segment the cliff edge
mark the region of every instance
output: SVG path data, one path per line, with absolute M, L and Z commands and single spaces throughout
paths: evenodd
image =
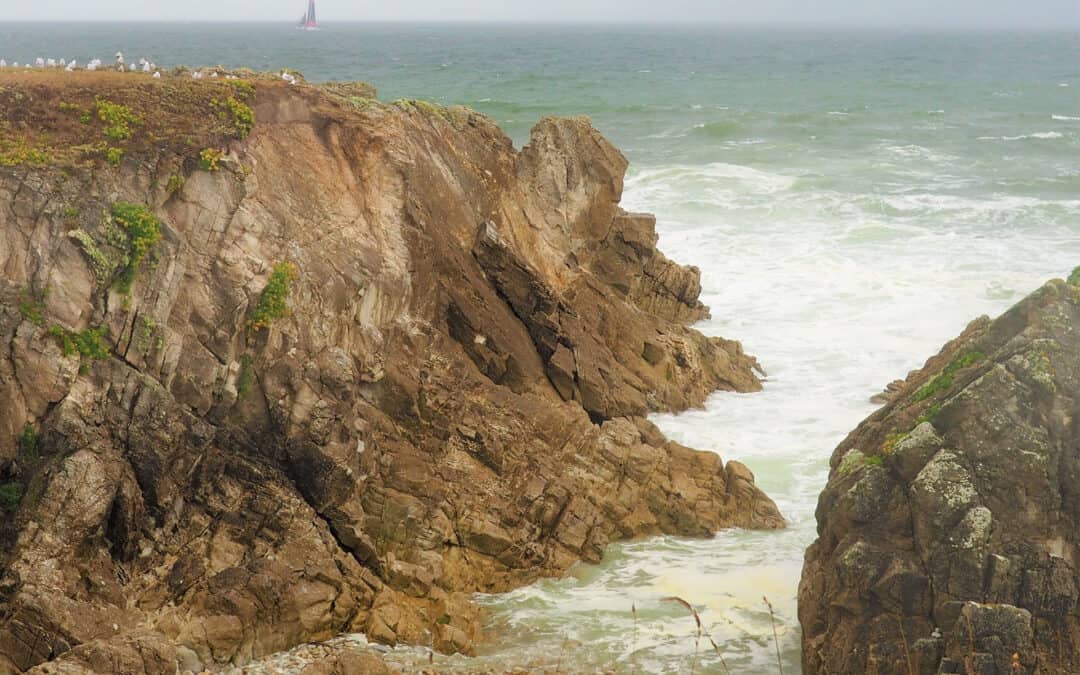
M 995 320 L 981 318 L 895 390 L 895 400 L 862 423 L 833 453 L 831 475 L 817 509 L 819 539 L 808 550 L 798 599 L 806 673 L 963 674 L 1080 673 L 1080 611 L 1078 605 L 1080 542 L 1080 268 L 1069 281 L 1052 281 Z
M 600 557 L 609 541 L 661 533 L 707 536 L 724 527 L 781 528 L 784 521 L 744 466 L 670 443 L 644 415 L 698 405 L 714 390 L 754 391 L 756 363 L 735 342 L 705 337 L 687 325 L 705 316 L 697 270 L 676 265 L 657 251 L 654 218 L 619 209 L 626 159 L 583 119 L 544 119 L 520 152 L 490 120 L 471 111 L 414 101 L 380 104 L 363 85 L 317 87 L 271 80 L 162 78 L 106 73 L 0 74 L 0 482 L 0 570 L 0 671 L 55 668 L 169 673 L 245 662 L 305 642 L 358 630 L 383 643 L 433 644 L 438 650 L 469 652 L 480 625 L 468 593 L 504 590 Z

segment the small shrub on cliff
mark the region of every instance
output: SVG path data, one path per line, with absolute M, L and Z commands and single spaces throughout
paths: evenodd
M 109 165 L 116 167 L 120 166 L 125 153 L 125 152 L 122 148 L 114 147 L 109 147 L 106 152 L 106 160 Z
M 1080 286 L 1080 267 L 1076 267 L 1072 272 L 1068 278 L 1068 283 L 1075 285 Z
M 17 481 L 0 482 L 0 511 L 8 512 L 12 512 L 16 510 L 22 497 L 23 491 L 22 485 Z
M 117 202 L 111 209 L 112 218 L 126 233 L 128 240 L 127 250 L 128 254 L 128 264 L 121 272 L 117 281 L 118 290 L 125 295 L 129 294 L 142 260 L 148 252 L 161 238 L 161 223 L 146 206 L 122 202 Z
M 236 136 L 241 139 L 246 138 L 254 127 L 254 114 L 251 108 L 246 104 L 234 97 L 231 96 L 223 102 L 216 99 L 211 100 L 211 104 L 217 111 L 218 116 L 222 119 L 231 123 Z
M 33 425 L 28 422 L 24 425 L 23 430 L 17 438 L 20 451 L 24 457 L 31 459 L 37 459 L 38 455 L 39 435 Z
M 103 132 L 106 137 L 115 141 L 129 140 L 133 133 L 132 127 L 141 124 L 141 120 L 126 106 L 111 102 L 105 99 L 97 98 L 95 102 L 98 118 L 105 124 Z
M 107 332 L 107 327 L 92 328 L 77 332 L 70 331 L 58 325 L 53 325 L 48 332 L 57 340 L 65 357 L 77 354 L 80 356 L 80 365 L 79 372 L 85 375 L 93 361 L 109 358 L 109 351 L 103 340 Z
M 249 330 L 257 331 L 269 327 L 273 320 L 286 316 L 288 312 L 287 301 L 291 282 L 297 278 L 297 271 L 295 266 L 287 261 L 275 265 L 268 281 L 267 285 L 264 289 L 248 323 Z
M 0 139 L 0 166 L 15 166 L 25 164 L 32 164 L 41 165 L 49 162 L 49 155 L 45 150 L 29 146 L 24 139 L 13 140 Z
M 254 373 L 253 360 L 250 355 L 245 353 L 241 358 L 240 363 L 241 367 L 238 376 L 236 388 L 238 400 L 244 400 L 250 392 L 251 387 L 254 381 Z
M 240 98 L 245 100 L 255 95 L 255 86 L 248 81 L 244 80 L 230 80 L 229 84 Z
M 182 189 L 186 181 L 183 176 L 174 174 L 170 176 L 167 182 L 166 189 L 167 193 L 172 194 Z
M 47 291 L 43 293 L 39 296 L 35 296 L 31 290 L 27 289 L 21 294 L 19 307 L 22 317 L 37 326 L 41 326 L 44 321 L 44 316 L 46 309 L 44 301 L 48 294 Z
M 986 355 L 980 352 L 975 351 L 963 355 L 957 358 L 947 366 L 945 370 L 924 386 L 918 391 L 915 397 L 915 402 L 921 402 L 939 393 L 950 389 L 958 372 L 985 359 Z
M 77 104 L 62 101 L 59 103 L 58 108 L 61 112 L 72 113 L 79 112 L 80 108 Z
M 203 170 L 213 172 L 218 170 L 218 165 L 225 154 L 219 150 L 212 148 L 206 148 L 200 152 L 200 165 Z

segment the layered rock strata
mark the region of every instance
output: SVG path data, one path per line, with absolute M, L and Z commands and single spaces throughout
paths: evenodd
M 784 521 L 744 466 L 668 442 L 643 416 L 698 405 L 714 390 L 754 391 L 756 363 L 734 342 L 704 336 L 686 325 L 704 316 L 697 270 L 677 266 L 657 251 L 654 219 L 618 208 L 627 160 L 584 119 L 543 119 L 520 152 L 490 120 L 469 110 L 409 101 L 379 104 L 361 87 L 143 77 L 104 73 L 61 76 L 29 73 L 0 78 L 0 351 L 0 546 L 0 672 L 34 668 L 162 673 L 235 664 L 345 631 L 364 631 L 372 640 L 469 652 L 479 633 L 471 592 L 502 591 L 601 557 L 610 541 L 662 533 L 708 536 L 722 527 L 780 528 Z

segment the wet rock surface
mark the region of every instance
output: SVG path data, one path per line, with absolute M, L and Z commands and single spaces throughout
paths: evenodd
M 613 540 L 665 533 L 708 537 L 721 527 L 782 528 L 782 517 L 744 466 L 670 443 L 643 415 L 700 405 L 713 390 L 756 391 L 755 362 L 734 342 L 703 336 L 686 324 L 704 316 L 697 270 L 679 267 L 657 252 L 654 220 L 619 209 L 626 159 L 583 119 L 546 119 L 520 152 L 491 121 L 470 111 L 415 102 L 373 103 L 358 84 L 329 90 L 258 79 L 251 91 L 225 83 L 135 79 L 100 72 L 59 80 L 15 74 L 5 91 L 22 91 L 20 108 L 2 107 L 8 129 L 52 159 L 0 167 L 0 509 L 0 673 L 38 668 L 42 672 L 192 672 L 240 663 L 347 632 L 363 632 L 376 641 L 468 653 L 481 635 L 471 592 L 505 590 L 601 557 Z M 58 103 L 92 111 L 96 97 L 128 106 L 139 119 L 118 166 L 108 166 L 82 135 L 101 134 L 100 124 L 62 119 Z M 162 229 L 125 294 L 117 281 L 133 257 L 132 240 L 110 211 L 120 202 L 147 205 Z M 225 96 L 247 99 L 257 120 L 249 137 L 231 136 Z M 287 311 L 260 325 L 254 321 L 274 285 L 286 286 Z M 199 148 L 221 152 L 212 167 Z
M 860 425 L 833 453 L 831 476 L 817 508 L 819 538 L 807 552 L 799 596 L 806 673 L 1080 673 L 1080 617 L 1077 607 L 1080 502 L 1077 489 L 1080 461 L 1080 274 L 1069 282 L 1052 281 L 995 320 L 979 319 L 895 391 L 891 402 Z

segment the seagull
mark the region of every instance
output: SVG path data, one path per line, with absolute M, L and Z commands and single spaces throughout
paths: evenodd
M 124 59 L 122 51 L 118 51 L 115 56 L 116 56 L 117 62 L 118 64 L 122 64 L 124 63 Z
M 282 79 L 286 81 L 291 85 L 295 84 L 296 78 L 291 74 L 287 72 L 282 72 Z
M 161 77 L 161 73 L 159 72 L 154 72 L 153 77 L 155 79 L 160 79 Z
M 0 59 L 0 68 L 6 68 L 7 66 L 6 60 Z
M 151 70 L 151 66 L 149 62 L 144 61 L 142 65 L 142 71 L 145 73 L 149 73 Z
M 212 78 L 216 78 L 218 77 L 218 73 L 217 72 L 213 72 L 211 75 Z
M 40 57 L 37 57 L 35 61 L 35 66 L 38 67 L 44 67 L 45 63 L 44 59 Z
M 47 59 L 46 64 L 49 67 L 56 67 L 57 64 L 55 59 L 51 58 Z
M 76 62 L 74 59 L 69 63 L 68 63 L 65 69 L 68 72 L 73 72 L 76 66 Z

